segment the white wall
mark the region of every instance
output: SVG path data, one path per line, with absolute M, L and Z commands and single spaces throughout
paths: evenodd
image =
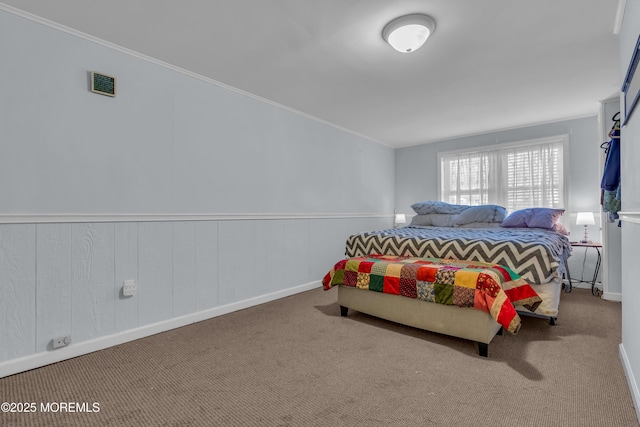
M 275 213 L 392 212 L 392 201 L 375 196 L 392 193 L 393 150 L 357 136 L 239 93 L 61 31 L 3 12 L 0 16 L 0 47 L 2 55 L 1 108 L 0 120 L 3 145 L 9 144 L 11 152 L 0 157 L 0 213 Z M 114 98 L 94 94 L 88 91 L 88 73 L 91 69 L 117 77 L 118 95 Z M 345 186 L 356 187 L 359 197 L 353 198 Z
M 0 9 L 0 201 L 0 359 L 0 377 L 319 286 L 319 280 L 343 254 L 348 233 L 391 226 L 393 205 L 394 150 L 288 110 L 81 35 L 67 32 Z M 116 99 L 88 92 L 88 72 L 93 70 L 118 77 Z M 121 293 L 122 282 L 133 278 L 139 285 L 138 295 L 126 298 Z M 72 345 L 55 351 L 50 347 L 53 337 L 72 335 Z
M 603 153 L 599 146 L 602 142 L 598 127 L 598 117 L 595 116 L 508 130 L 415 146 L 396 150 L 395 167 L 396 172 L 395 191 L 395 208 L 411 217 L 415 214 L 410 206 L 417 201 L 438 199 L 438 174 L 437 156 L 439 152 L 479 146 L 527 140 L 565 134 L 569 135 L 569 204 L 562 220 L 571 233 L 571 240 L 579 240 L 584 234 L 582 226 L 575 225 L 576 213 L 582 211 L 592 211 L 596 216 L 596 224 L 600 210 L 600 157 Z M 596 253 L 593 249 L 576 248 L 569 260 L 569 268 L 573 278 L 591 280 L 595 269 Z M 600 241 L 598 226 L 589 226 L 589 237 L 595 241 Z
M 622 268 L 621 264 L 622 254 L 621 232 L 620 221 L 611 222 L 607 222 L 606 215 L 602 215 L 601 222 L 602 226 L 603 248 L 603 267 L 602 274 L 604 289 L 603 298 L 612 300 L 621 301 L 622 297 Z M 614 123 L 612 118 L 616 113 L 620 111 L 620 100 L 618 96 L 617 98 L 603 102 L 603 132 L 602 141 L 609 141 L 608 135 Z M 601 159 L 601 163 L 603 167 L 607 157 L 603 151 Z
M 622 225 L 622 292 L 624 297 L 622 301 L 622 343 L 620 347 L 620 354 L 627 377 L 637 414 L 640 420 L 640 392 L 638 382 L 640 375 L 640 321 L 640 312 L 637 307 L 640 302 L 640 287 L 638 281 L 640 274 L 640 266 L 638 262 L 638 241 L 640 241 L 640 192 L 636 189 L 640 188 L 640 173 L 638 169 L 638 159 L 640 159 L 640 106 L 638 106 L 626 125 L 621 129 L 621 172 L 622 210 L 628 212 Z M 640 0 L 627 0 L 623 23 L 620 34 L 621 83 L 623 81 L 640 33 Z

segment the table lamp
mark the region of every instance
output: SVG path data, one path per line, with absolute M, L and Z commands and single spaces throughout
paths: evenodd
M 584 235 L 583 240 L 579 241 L 582 243 L 589 243 L 588 236 L 588 225 L 595 225 L 594 216 L 592 212 L 579 212 L 577 215 L 576 225 L 584 225 Z

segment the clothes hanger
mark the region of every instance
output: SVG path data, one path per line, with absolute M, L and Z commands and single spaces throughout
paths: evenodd
M 611 129 L 608 135 L 611 139 L 620 139 L 620 137 L 619 133 L 616 135 L 613 133 L 620 130 L 620 120 L 619 115 L 620 117 L 620 112 L 618 112 L 613 115 L 612 119 L 614 122 L 614 124 Z M 603 148 L 602 146 L 601 144 L 601 148 Z
M 617 131 L 619 131 L 619 127 L 617 128 L 616 129 L 615 127 L 611 129 L 608 135 L 611 139 L 620 139 L 620 135 L 619 134 L 615 135 L 613 134 Z M 601 146 L 602 148 L 602 145 Z

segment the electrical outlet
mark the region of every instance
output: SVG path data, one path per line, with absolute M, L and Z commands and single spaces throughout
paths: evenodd
M 132 296 L 136 294 L 137 290 L 137 286 L 135 280 L 125 280 L 123 286 L 122 290 L 124 296 Z
M 71 337 L 69 336 L 64 336 L 66 337 L 62 337 L 54 338 L 52 341 L 52 345 L 54 349 L 57 348 L 63 347 L 69 345 L 71 342 Z

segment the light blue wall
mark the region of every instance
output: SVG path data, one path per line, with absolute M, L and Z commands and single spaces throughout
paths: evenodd
M 336 213 L 391 213 L 394 205 L 390 196 L 393 191 L 393 149 L 245 95 L 73 35 L 0 11 L 0 51 L 2 62 L 0 129 L 4 153 L 0 158 L 0 213 Z M 93 70 L 116 76 L 118 96 L 112 98 L 88 92 L 88 72 Z
M 0 324 L 0 377 L 320 286 L 319 280 L 344 254 L 345 240 L 350 233 L 392 226 L 394 151 L 390 148 L 282 108 L 114 47 L 0 10 Z M 109 98 L 88 91 L 88 72 L 94 70 L 117 77 L 117 97 Z M 138 293 L 126 298 L 121 291 L 124 280 L 136 280 Z M 72 345 L 53 351 L 51 339 L 71 335 Z
M 640 150 L 640 106 L 638 106 L 621 132 L 621 168 L 622 210 L 630 213 L 628 221 L 624 221 L 622 227 L 622 341 L 620 352 L 637 413 L 640 421 L 640 336 L 637 332 L 640 328 L 640 311 L 638 307 L 640 300 L 640 287 L 638 281 L 640 274 L 640 264 L 638 260 L 638 243 L 640 239 L 640 176 L 639 168 Z M 640 0 L 627 0 L 623 23 L 620 35 L 620 58 L 621 82 L 623 82 L 640 33 Z

